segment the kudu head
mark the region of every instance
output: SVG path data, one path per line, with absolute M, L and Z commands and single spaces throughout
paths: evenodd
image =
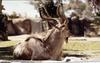
M 62 18 L 52 18 L 51 22 L 52 21 L 56 21 L 52 23 L 52 22 L 48 24 L 51 24 L 53 28 L 57 29 L 58 31 L 59 29 L 59 33 L 60 32 L 64 35 L 62 36 L 66 38 L 70 35 L 68 35 L 69 32 L 67 24 L 68 24 L 67 21 L 67 19 L 63 20 Z M 55 23 L 56 23 L 56 24 L 55 25 Z

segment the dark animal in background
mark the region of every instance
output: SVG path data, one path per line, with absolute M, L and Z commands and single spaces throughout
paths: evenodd
M 84 27 L 84 23 L 81 21 L 80 21 L 78 16 L 73 16 L 75 17 L 69 18 L 67 19 L 69 20 L 68 27 L 72 36 L 84 36 L 84 30 L 85 32 Z
M 2 14 L 0 14 L 0 40 L 4 41 L 8 40 L 8 36 L 7 29 L 7 23 L 8 19 L 6 15 Z
M 28 19 L 21 19 L 23 20 L 19 19 L 15 19 L 13 20 L 9 20 L 7 25 L 8 35 L 19 35 L 26 34 L 30 34 L 32 29 L 30 28 L 32 27 L 31 24 L 32 20 Z

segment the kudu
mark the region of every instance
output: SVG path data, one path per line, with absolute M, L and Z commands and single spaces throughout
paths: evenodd
M 47 33 L 46 31 L 44 35 L 40 35 L 44 33 L 39 34 L 35 34 L 29 37 L 24 41 L 26 42 L 23 42 L 17 45 L 15 49 L 14 48 L 14 52 L 13 54 L 15 59 L 19 59 L 24 60 L 22 59 L 27 60 L 59 60 L 61 58 L 62 52 L 62 48 L 65 38 L 68 37 L 68 33 L 67 22 L 66 20 L 62 19 L 62 17 L 58 18 L 52 18 L 49 20 L 53 21 L 57 21 L 58 24 L 56 25 L 52 23 L 51 23 L 53 27 L 53 28 L 47 31 Z
M 17 59 L 21 59 L 28 60 L 26 59 L 39 60 L 46 59 L 57 60 L 61 58 L 62 48 L 62 46 L 64 42 L 64 40 L 67 36 L 65 35 L 68 35 L 68 31 L 66 27 L 66 20 L 63 24 L 59 25 L 59 27 L 52 24 L 54 27 L 50 30 L 48 30 L 46 35 L 44 36 L 43 34 L 43 36 L 40 34 L 36 34 L 29 37 L 24 41 L 26 42 L 23 42 L 17 45 L 15 49 L 14 50 L 14 58 Z

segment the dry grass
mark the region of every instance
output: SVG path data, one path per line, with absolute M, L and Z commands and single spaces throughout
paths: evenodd
M 16 42 L 14 41 L 1 41 L 0 43 L 0 47 L 8 47 L 16 45 Z
M 77 41 L 79 42 L 74 42 L 64 43 L 63 49 L 64 51 L 64 53 L 71 54 L 83 55 L 87 55 L 100 56 L 100 42 L 95 42 L 97 41 L 93 42 L 85 42 Z
M 87 51 L 91 50 L 89 51 L 94 50 L 100 50 L 100 42 L 86 42 L 88 43 L 84 42 L 86 43 L 79 41 L 81 42 L 70 42 L 66 44 L 65 42 L 63 48 L 65 50 L 74 50 L 85 51 L 89 50 Z

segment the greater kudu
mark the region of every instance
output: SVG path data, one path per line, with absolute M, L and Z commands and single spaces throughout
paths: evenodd
M 58 18 L 51 18 L 46 20 L 50 21 L 48 20 L 53 21 L 57 21 L 58 24 L 55 25 L 54 23 L 49 23 L 53 26 L 52 29 L 48 30 L 43 36 L 43 33 L 39 34 L 35 34 L 29 37 L 24 41 L 26 42 L 23 42 L 17 45 L 15 49 L 14 50 L 14 57 L 15 59 L 19 59 L 30 60 L 30 59 L 35 60 L 48 60 L 46 59 L 53 60 L 59 60 L 61 58 L 62 52 L 62 48 L 64 41 L 66 38 L 67 36 L 68 38 L 68 31 L 67 24 L 67 20 L 63 18 L 65 17 L 62 16 Z
M 37 59 L 35 60 L 48 59 L 57 60 L 61 58 L 62 48 L 62 46 L 64 42 L 64 40 L 67 36 L 65 35 L 68 35 L 68 31 L 66 27 L 66 21 L 63 22 L 65 23 L 58 25 L 60 26 L 56 26 L 52 24 L 54 26 L 50 31 L 49 29 L 45 35 L 37 34 L 31 36 L 26 39 L 25 42 L 23 42 L 17 45 L 15 49 L 14 50 L 14 58 L 17 59 L 26 59 L 24 60 L 29 59 L 33 59 L 31 60 Z

